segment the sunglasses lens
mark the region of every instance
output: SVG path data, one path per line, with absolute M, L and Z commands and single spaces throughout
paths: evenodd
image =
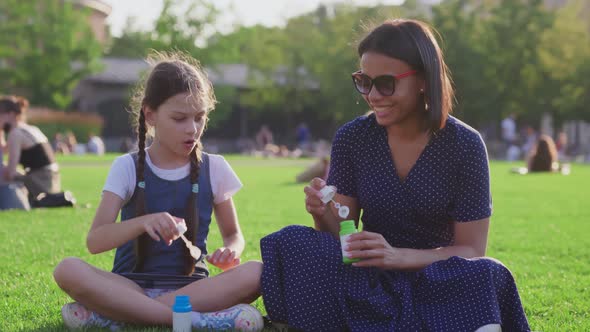
M 367 76 L 362 74 L 358 74 L 353 76 L 353 80 L 356 88 L 361 94 L 367 94 L 370 92 L 372 84 L 371 79 Z
M 392 96 L 395 90 L 395 78 L 392 76 L 380 76 L 376 78 L 373 81 L 377 90 L 378 90 L 381 95 L 386 96 Z

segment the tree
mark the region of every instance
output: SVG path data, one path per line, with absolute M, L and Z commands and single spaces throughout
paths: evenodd
M 498 116 L 513 113 L 520 114 L 522 118 L 539 119 L 544 112 L 550 111 L 551 95 L 544 94 L 548 75 L 541 63 L 538 50 L 543 33 L 552 27 L 554 17 L 554 13 L 545 8 L 542 0 L 528 0 L 526 1 L 512 1 L 494 5 L 489 11 L 490 16 L 486 23 L 486 31 L 484 37 L 486 61 L 489 65 L 483 68 L 487 78 L 496 88 L 491 93 L 493 105 L 490 105 Z
M 32 103 L 62 109 L 69 105 L 72 90 L 80 79 L 100 69 L 101 46 L 91 32 L 87 17 L 88 13 L 74 8 L 70 2 L 57 0 L 38 1 L 28 0 L 3 0 L 0 4 L 0 77 L 0 88 L 7 92 L 16 91 L 27 96 Z
M 220 11 L 210 2 L 205 0 L 183 0 L 179 1 L 165 0 L 160 14 L 150 31 L 142 31 L 135 26 L 135 18 L 129 18 L 121 36 L 113 38 L 113 42 L 107 55 L 137 58 L 144 58 L 152 48 L 159 51 L 170 51 L 179 50 L 188 53 L 197 58 L 201 56 L 203 52 L 202 48 L 197 45 L 204 42 L 208 36 L 215 33 L 214 25 Z
M 547 92 L 554 96 L 551 100 L 552 112 L 558 123 L 565 120 L 590 120 L 590 110 L 588 106 L 590 102 L 590 61 L 590 26 L 583 18 L 584 1 L 570 1 L 567 6 L 561 8 L 557 11 L 554 25 L 542 35 L 541 43 L 539 51 L 542 65 L 546 68 L 551 84 Z
M 444 46 L 446 60 L 453 74 L 458 102 L 456 109 L 469 123 L 477 126 L 492 122 L 498 123 L 503 116 L 513 112 L 530 121 L 537 119 L 551 107 L 550 81 L 548 74 L 539 57 L 539 47 L 543 33 L 552 27 L 554 14 L 546 9 L 541 0 L 505 1 L 488 1 L 476 2 L 464 0 L 448 0 L 435 7 L 433 22 L 445 39 Z
M 344 122 L 364 113 L 368 108 L 353 87 L 349 74 L 358 69 L 358 59 L 354 43 L 364 31 L 360 24 L 371 22 L 380 23 L 387 18 L 395 17 L 404 12 L 405 8 L 396 6 L 356 7 L 345 4 L 338 4 L 329 7 L 321 5 L 315 10 L 290 19 L 284 28 L 242 27 L 229 34 L 224 35 L 218 34 L 209 39 L 206 57 L 210 63 L 219 62 L 241 63 L 247 65 L 250 70 L 249 88 L 240 92 L 240 104 L 248 109 L 250 118 L 264 118 L 265 123 L 270 123 L 281 132 L 291 129 L 288 125 L 307 119 L 312 130 L 325 138 L 331 138 L 334 130 Z M 412 6 L 413 11 L 418 12 L 418 7 Z
M 481 6 L 475 6 L 466 0 L 444 1 L 441 5 L 433 7 L 433 25 L 439 33 L 440 38 L 439 43 L 443 51 L 445 61 L 450 70 L 455 89 L 456 101 L 454 111 L 455 115 L 476 126 L 495 119 L 495 113 L 488 111 L 493 103 L 488 96 L 490 84 L 482 74 L 486 65 L 485 46 L 481 41 L 484 31 L 484 26 L 480 16 Z

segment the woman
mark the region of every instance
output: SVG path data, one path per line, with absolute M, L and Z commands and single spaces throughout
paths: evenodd
M 345 124 L 337 133 L 333 143 L 328 184 L 339 188 L 335 201 L 350 208 L 349 219 L 362 220 L 364 231 L 351 236 L 344 248 L 349 258 L 360 258 L 360 262 L 344 266 L 338 235 L 340 218 L 332 205 L 322 204 L 320 191 L 327 183 L 315 178 L 305 189 L 307 210 L 315 220 L 315 229 L 299 226 L 290 226 L 260 240 L 264 264 L 261 282 L 263 299 L 270 318 L 304 330 L 326 331 L 472 331 L 529 330 L 528 325 L 513 278 L 509 270 L 496 260 L 485 258 L 491 205 L 488 159 L 484 143 L 475 130 L 448 114 L 452 107 L 453 92 L 442 54 L 430 29 L 422 22 L 411 20 L 392 20 L 384 23 L 373 30 L 359 43 L 360 70 L 352 74 L 354 85 L 374 112 Z
M 30 207 L 27 196 L 28 196 L 26 188 L 20 183 L 6 183 L 0 175 L 0 210 L 17 209 L 29 210 Z M 6 146 L 4 131 L 3 127 L 0 122 L 0 174 L 2 174 L 4 167 L 3 160 L 4 150 Z
M 3 171 L 2 177 L 6 181 L 23 181 L 29 193 L 29 198 L 35 198 L 41 193 L 57 193 L 61 190 L 59 169 L 54 157 L 53 151 L 46 136 L 36 127 L 25 123 L 25 115 L 28 105 L 28 101 L 22 97 L 8 96 L 0 99 L 0 121 L 7 130 L 8 165 Z M 26 172 L 23 176 L 16 169 L 19 162 Z
M 559 170 L 558 157 L 557 149 L 553 140 L 550 136 L 545 135 L 541 135 L 538 140 L 534 148 L 531 152 L 528 163 L 528 172 L 554 172 Z

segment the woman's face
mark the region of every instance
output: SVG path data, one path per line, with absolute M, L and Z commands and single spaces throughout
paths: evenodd
M 421 91 L 425 88 L 425 82 L 418 73 L 395 80 L 395 90 L 392 96 L 387 96 L 381 95 L 377 89 L 373 86 L 369 94 L 362 96 L 375 113 L 377 121 L 381 126 L 403 125 L 409 121 L 417 119 L 420 115 L 419 109 L 423 107 L 423 99 Z M 362 55 L 360 62 L 361 72 L 373 79 L 382 75 L 391 75 L 395 76 L 414 70 L 408 64 L 402 61 L 388 56 L 373 52 L 367 52 Z
M 6 123 L 10 123 L 14 122 L 12 120 L 14 117 L 14 113 L 10 112 L 0 112 L 0 125 L 4 125 Z
M 174 96 L 166 100 L 163 104 L 159 106 L 156 112 L 148 110 L 146 113 L 146 120 L 150 126 L 155 127 L 155 138 L 161 144 L 175 154 L 182 156 L 188 156 L 195 146 L 203 133 L 206 121 L 206 112 L 190 94 L 186 93 L 182 93 Z

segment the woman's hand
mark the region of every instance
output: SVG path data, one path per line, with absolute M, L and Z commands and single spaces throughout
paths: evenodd
M 405 265 L 402 253 L 402 249 L 392 247 L 383 237 L 381 234 L 371 232 L 364 231 L 350 235 L 348 242 L 345 248 L 345 255 L 349 258 L 358 258 L 362 260 L 353 264 L 353 266 L 362 267 L 376 267 L 384 270 L 395 269 L 405 269 Z
M 240 258 L 236 257 L 237 256 L 236 251 L 230 249 L 225 247 L 223 247 L 218 249 L 211 255 L 206 256 L 208 262 L 224 271 L 229 269 L 240 264 Z
M 163 212 L 150 215 L 150 218 L 145 219 L 143 226 L 146 233 L 156 241 L 164 240 L 168 245 L 171 245 L 173 241 L 179 238 L 180 234 L 177 228 L 176 224 L 181 223 L 185 223 L 184 219 L 178 218 L 173 216 L 166 212 Z
M 326 186 L 326 182 L 322 179 L 316 177 L 310 181 L 310 184 L 303 189 L 306 195 L 305 203 L 307 212 L 316 217 L 321 217 L 326 214 L 328 210 L 328 206 L 321 201 L 322 194 L 320 192 L 321 189 Z

